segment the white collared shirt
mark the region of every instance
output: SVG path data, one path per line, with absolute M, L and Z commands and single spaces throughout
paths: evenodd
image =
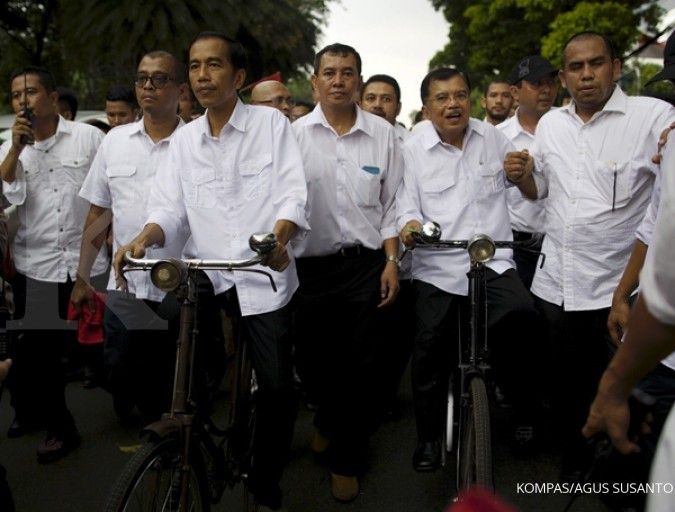
M 507 201 L 512 229 L 518 231 L 532 233 L 543 232 L 544 227 L 545 199 L 536 201 L 525 198 L 517 187 L 510 187 L 507 191 Z M 496 126 L 513 144 L 517 151 L 528 150 L 528 152 L 534 143 L 534 135 L 526 131 L 520 123 L 518 117 L 519 113 L 517 109 L 514 115 Z
M 385 120 L 356 107 L 356 121 L 348 133 L 338 136 L 325 117 L 319 103 L 312 112 L 296 121 L 293 126 L 302 154 L 308 189 L 307 211 L 312 230 L 307 237 L 294 244 L 296 256 L 322 256 L 337 253 L 341 248 L 360 245 L 370 249 L 379 249 L 385 239 L 397 237 L 395 222 L 395 194 L 402 178 L 402 160 L 400 150 L 393 127 Z
M 401 147 L 410 136 L 411 132 L 404 126 L 396 122 L 394 126 L 395 133 Z
M 536 163 L 535 179 L 540 197 L 546 197 L 546 236 L 542 250 L 546 256 L 544 268 L 537 268 L 531 289 L 534 294 L 551 303 L 564 306 L 566 311 L 593 310 L 609 307 L 616 287 L 630 255 L 636 232 L 649 203 L 657 166 L 651 162 L 661 131 L 675 119 L 675 109 L 663 101 L 644 97 L 627 97 L 617 85 L 605 107 L 585 123 L 576 114 L 573 102 L 544 116 L 538 124 L 533 151 Z
M 466 240 L 477 234 L 485 234 L 496 240 L 513 240 L 506 201 L 506 182 L 503 164 L 506 153 L 515 150 L 509 140 L 494 126 L 476 119 L 469 119 L 462 150 L 442 142 L 432 123 L 427 124 L 414 133 L 406 143 L 403 150 L 405 163 L 404 182 L 397 195 L 397 223 L 400 230 L 411 220 L 439 222 L 444 240 Z M 412 252 L 412 278 L 429 283 L 447 292 L 459 295 L 467 295 L 468 285 L 466 274 L 471 266 L 467 250 L 456 249 L 446 250 L 418 248 Z M 511 250 L 499 249 L 488 267 L 499 273 L 514 267 Z
M 118 247 L 129 242 L 142 230 L 148 215 L 147 205 L 152 181 L 158 169 L 164 166 L 168 154 L 169 142 L 176 132 L 155 143 L 145 131 L 143 119 L 135 122 L 116 127 L 108 133 L 101 144 L 79 195 L 94 205 L 112 210 L 113 220 L 113 253 L 117 252 Z M 150 272 L 130 272 L 126 276 L 129 292 L 134 294 L 136 298 L 161 301 L 166 294 L 155 287 L 150 280 Z M 173 243 L 157 249 L 147 249 L 145 258 L 159 258 L 180 257 L 186 237 L 180 235 Z M 116 290 L 115 278 L 112 272 L 108 284 L 108 290 Z M 185 124 L 181 119 L 177 118 L 179 122 L 176 130 Z
M 148 209 L 150 213 L 146 223 L 158 223 L 164 232 L 166 244 L 172 244 L 182 228 L 187 222 L 192 238 L 190 245 L 195 257 L 214 259 L 248 259 L 254 255 L 247 244 L 251 233 L 271 232 L 277 220 L 289 220 L 298 226 L 297 237 L 302 236 L 309 227 L 305 217 L 306 188 L 300 153 L 288 120 L 280 111 L 268 107 L 245 105 L 239 100 L 228 122 L 217 137 L 212 137 L 206 114 L 176 132 L 170 143 L 167 165 L 155 174 Z M 207 272 L 217 295 L 236 285 L 242 315 L 246 316 L 274 311 L 288 303 L 298 284 L 290 243 L 291 265 L 281 273 L 259 266 L 251 267 L 271 272 L 279 290 L 274 292 L 265 276 L 250 272 Z
M 88 202 L 79 197 L 78 193 L 104 135 L 100 130 L 88 124 L 71 122 L 59 117 L 56 133 L 50 138 L 25 147 L 20 155 L 16 170 L 16 179 L 11 183 L 3 182 L 4 195 L 10 203 L 17 205 L 18 228 L 12 244 L 13 256 L 17 270 L 32 279 L 49 282 L 66 282 L 68 277 L 76 280 L 83 227 L 89 208 Z M 107 270 L 108 260 L 103 247 L 92 269 L 92 276 L 100 275 Z M 10 139 L 0 147 L 0 161 L 5 160 L 12 143 Z

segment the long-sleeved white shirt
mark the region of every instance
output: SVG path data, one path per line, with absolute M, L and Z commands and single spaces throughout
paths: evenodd
M 567 311 L 592 310 L 609 307 L 616 287 L 629 257 L 637 228 L 649 203 L 657 166 L 651 162 L 661 131 L 675 119 L 675 109 L 663 101 L 644 97 L 627 97 L 617 85 L 607 104 L 585 124 L 576 114 L 573 102 L 544 116 L 538 124 L 533 150 L 536 164 L 535 177 L 539 197 L 546 197 L 546 236 L 542 250 L 546 256 L 544 268 L 537 268 L 531 289 L 534 294 L 546 301 L 563 306 Z
M 469 119 L 462 150 L 442 142 L 432 123 L 428 123 L 417 130 L 404 146 L 404 182 L 397 195 L 397 223 L 400 230 L 411 220 L 439 222 L 444 240 L 466 240 L 477 234 L 485 234 L 496 240 L 513 240 L 506 201 L 506 183 L 503 163 L 506 153 L 515 150 L 509 140 L 494 126 L 476 119 Z M 468 295 L 468 284 L 466 274 L 471 266 L 467 250 L 457 249 L 443 250 L 417 247 L 412 254 L 412 278 L 429 283 L 447 292 L 459 295 Z M 499 249 L 488 266 L 499 273 L 514 267 L 511 250 Z
M 89 204 L 78 195 L 104 134 L 98 129 L 88 124 L 71 122 L 59 117 L 56 133 L 50 138 L 25 147 L 20 155 L 15 180 L 11 183 L 3 182 L 4 195 L 10 203 L 17 205 L 18 227 L 12 246 L 14 262 L 18 271 L 32 279 L 49 282 L 66 282 L 68 278 L 76 279 L 83 226 L 88 212 Z M 92 268 L 92 275 L 99 275 L 107 271 L 108 261 L 103 247 Z M 7 141 L 0 148 L 0 161 L 5 159 L 11 146 L 11 141 Z
M 307 212 L 312 230 L 308 236 L 293 245 L 297 256 L 322 256 L 337 253 L 341 248 L 360 245 L 370 249 L 380 249 L 384 240 L 397 236 L 395 221 L 395 195 L 402 178 L 402 159 L 394 128 L 385 120 L 356 107 L 356 122 L 347 134 L 338 136 L 325 117 L 319 103 L 312 112 L 294 122 L 293 126 L 302 154 L 308 189 Z
M 143 119 L 117 127 L 108 133 L 101 144 L 79 195 L 94 205 L 112 210 L 113 220 L 113 254 L 122 245 L 130 242 L 142 229 L 148 214 L 147 205 L 152 181 L 158 169 L 165 165 L 170 141 L 177 131 L 156 143 L 152 140 L 145 130 Z M 136 298 L 161 301 L 166 294 L 153 285 L 148 272 L 131 272 L 126 275 L 128 291 L 134 294 Z M 177 237 L 175 241 L 160 248 L 147 250 L 145 258 L 159 258 L 180 257 L 186 239 L 186 235 Z M 109 291 L 117 288 L 112 272 L 108 284 Z M 180 118 L 177 129 L 185 124 Z
M 246 259 L 254 255 L 247 244 L 251 233 L 272 231 L 277 220 L 283 219 L 296 223 L 300 237 L 310 228 L 305 218 L 306 188 L 300 153 L 288 120 L 278 110 L 260 106 L 250 106 L 238 101 L 228 122 L 217 137 L 212 136 L 206 114 L 177 131 L 170 143 L 167 165 L 156 173 L 148 206 L 149 214 L 147 222 L 159 224 L 164 232 L 166 244 L 171 244 L 180 233 L 182 224 L 188 223 L 191 237 L 190 248 L 196 257 L 214 259 Z M 281 274 L 260 266 L 252 267 L 271 272 L 278 287 L 278 292 L 274 293 L 266 277 L 252 272 L 207 272 L 218 294 L 236 285 L 242 315 L 246 316 L 274 311 L 288 303 L 298 285 L 292 251 L 289 245 L 291 264 Z
M 525 198 L 517 187 L 510 187 L 507 191 L 507 201 L 512 229 L 517 231 L 530 233 L 543 232 L 544 227 L 545 199 L 536 201 Z M 517 151 L 528 150 L 528 152 L 534 143 L 534 135 L 526 131 L 519 122 L 518 115 L 518 109 L 514 115 L 496 126 L 513 144 Z

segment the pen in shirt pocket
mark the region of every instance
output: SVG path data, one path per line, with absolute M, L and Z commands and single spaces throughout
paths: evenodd
M 617 167 L 616 163 L 613 163 L 614 168 L 613 177 L 613 187 L 612 208 L 612 212 L 616 211 L 615 210 L 616 187 L 617 177 Z

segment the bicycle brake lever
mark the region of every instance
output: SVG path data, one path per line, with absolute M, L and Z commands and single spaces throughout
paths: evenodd
M 234 272 L 232 271 L 248 272 L 252 272 L 261 274 L 266 276 L 269 278 L 271 287 L 276 294 L 277 290 L 277 287 L 272 275 L 270 273 L 260 269 L 244 268 L 238 268 L 234 269 L 227 269 L 227 271 Z

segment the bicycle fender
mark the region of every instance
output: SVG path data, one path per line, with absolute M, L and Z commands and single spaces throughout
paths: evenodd
M 162 419 L 148 425 L 141 430 L 140 437 L 157 437 L 159 440 L 180 432 L 181 428 L 181 422 L 175 418 L 165 418 L 167 419 Z

